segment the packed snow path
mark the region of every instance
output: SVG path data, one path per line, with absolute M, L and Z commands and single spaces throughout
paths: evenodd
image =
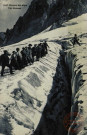
M 4 77 L 0 77 L 0 118 L 0 126 L 1 124 L 0 130 L 3 133 L 5 133 L 4 129 L 5 131 L 6 129 L 8 133 L 10 129 L 7 129 L 6 124 L 4 121 L 3 117 L 6 116 L 9 121 L 8 124 L 10 124 L 12 128 L 13 129 L 9 132 L 12 132 L 13 135 L 17 135 L 21 134 L 22 135 L 29 134 L 29 131 L 36 129 L 37 126 L 39 122 L 42 112 L 47 101 L 47 95 L 48 95 L 50 91 L 52 86 L 53 76 L 55 75 L 57 63 L 59 63 L 57 61 L 59 54 L 59 50 L 61 47 L 56 43 L 49 42 L 48 44 L 50 48 L 47 55 L 44 57 L 39 60 L 41 61 L 34 62 L 34 64 L 26 67 L 20 71 L 15 71 L 15 74 L 13 75 L 8 74 L 10 73 L 5 74 L 5 76 Z

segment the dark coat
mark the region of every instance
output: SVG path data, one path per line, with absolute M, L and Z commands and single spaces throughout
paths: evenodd
M 9 58 L 7 54 L 2 54 L 1 57 L 1 65 L 5 65 L 3 66 L 9 65 Z
M 37 49 L 35 48 L 37 47 L 33 47 L 32 50 L 32 56 L 36 56 Z

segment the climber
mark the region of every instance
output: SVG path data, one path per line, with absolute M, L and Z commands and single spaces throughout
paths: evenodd
M 20 71 L 23 67 L 22 56 L 19 48 L 16 48 L 17 61 L 19 69 Z
M 22 59 L 22 61 L 23 67 L 27 66 L 28 62 L 27 57 L 27 53 L 25 48 L 23 47 L 21 51 Z
M 1 75 L 2 77 L 4 72 L 5 66 L 9 67 L 10 71 L 10 74 L 13 74 L 12 70 L 12 66 L 13 65 L 9 64 L 9 56 L 8 58 L 9 54 L 7 50 L 4 50 L 4 54 L 1 55 L 1 64 L 2 68 L 1 71 Z
M 30 65 L 31 65 L 33 60 L 32 59 L 32 47 L 31 49 L 32 45 L 33 44 L 29 44 L 28 47 L 28 57 Z
M 37 44 L 35 44 L 33 48 L 32 46 L 32 62 L 34 62 L 34 57 L 36 56 L 37 48 Z
M 18 65 L 17 60 L 16 52 L 14 51 L 13 50 L 11 57 L 11 64 L 13 68 L 14 66 L 15 70 L 19 69 Z
M 45 54 L 45 56 L 48 52 L 47 46 L 48 47 L 49 47 L 46 41 L 42 44 L 44 44 Z
M 77 34 L 75 34 L 73 40 L 73 46 L 77 43 L 80 47 L 80 44 L 78 40 L 79 40 L 77 36 Z

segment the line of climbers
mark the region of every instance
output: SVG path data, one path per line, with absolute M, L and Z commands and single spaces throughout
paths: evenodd
M 32 48 L 32 44 L 29 44 L 28 47 L 23 47 L 21 51 L 20 50 L 19 48 L 16 48 L 16 51 L 13 51 L 12 54 L 7 53 L 9 52 L 6 50 L 4 50 L 4 55 L 3 53 L 0 57 L 0 64 L 2 67 L 1 72 L 1 76 L 3 76 L 4 72 L 4 70 L 6 66 L 9 67 L 10 71 L 10 74 L 14 74 L 13 71 L 13 66 L 15 70 L 20 70 L 25 67 L 29 64 L 33 64 L 35 60 L 35 55 L 36 57 L 36 61 L 39 61 L 39 58 L 41 58 L 47 54 L 48 52 L 48 47 L 49 47 L 46 41 L 37 45 L 35 44 Z M 10 57 L 9 59 L 9 54 L 10 56 Z

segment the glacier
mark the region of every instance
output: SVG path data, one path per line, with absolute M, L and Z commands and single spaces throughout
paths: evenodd
M 32 65 L 26 67 L 20 71 L 15 71 L 15 74 L 11 76 L 6 72 L 5 76 L 0 78 L 0 135 L 30 135 L 34 133 L 38 134 L 42 129 L 43 131 L 42 135 L 56 134 L 60 133 L 60 135 L 64 134 L 73 135 L 75 134 L 70 131 L 74 125 L 73 122 L 68 131 L 64 130 L 64 126 L 61 120 L 58 121 L 60 125 L 55 133 L 52 132 L 53 128 L 52 121 L 49 126 L 51 127 L 47 129 L 51 131 L 46 131 L 46 126 L 43 126 L 47 122 L 44 120 L 42 115 L 46 109 L 46 103 L 48 108 L 50 108 L 51 114 L 47 110 L 46 116 L 48 120 L 56 121 L 57 117 L 61 117 L 62 121 L 65 114 L 64 109 L 67 105 L 67 99 L 71 96 L 68 97 L 67 93 L 72 94 L 71 113 L 76 111 L 84 118 L 83 124 L 79 131 L 76 134 L 79 135 L 85 135 L 87 131 L 87 127 L 86 121 L 87 117 L 86 100 L 86 89 L 87 85 L 86 80 L 86 62 L 87 62 L 86 58 L 86 54 L 87 46 L 86 47 L 87 39 L 87 31 L 86 27 L 87 23 L 87 14 L 82 15 L 62 24 L 62 27 L 49 31 L 49 28 L 42 32 L 30 38 L 24 40 L 18 43 L 3 47 L 0 48 L 0 54 L 2 54 L 4 49 L 7 49 L 10 53 L 18 47 L 23 48 L 21 47 L 26 46 L 30 43 L 34 45 L 37 44 L 41 41 L 47 41 L 49 46 L 48 54 L 44 57 L 39 60 L 41 61 L 36 62 Z M 70 92 L 68 88 L 67 89 L 68 82 L 63 74 L 64 67 L 60 68 L 61 56 L 63 54 L 64 59 L 69 75 L 69 82 L 71 87 Z M 76 45 L 73 47 L 71 40 L 75 34 L 77 34 L 81 41 L 81 46 Z M 54 80 L 56 75 L 56 83 L 54 84 Z M 78 114 L 75 119 L 79 120 Z M 63 91 L 62 89 L 63 84 L 65 89 Z M 58 87 L 53 87 L 53 84 L 57 86 Z M 59 80 L 58 85 L 57 84 L 58 79 Z M 53 96 L 55 92 L 56 96 Z M 75 127 L 76 129 L 79 123 Z M 61 75 L 63 77 L 60 79 Z M 60 86 L 60 91 L 58 91 Z M 5 69 L 8 71 L 8 68 Z M 62 82 L 63 79 L 64 85 Z M 58 65 L 59 67 L 57 71 Z M 62 65 L 63 67 L 63 62 Z M 1 66 L 0 69 L 1 71 Z

